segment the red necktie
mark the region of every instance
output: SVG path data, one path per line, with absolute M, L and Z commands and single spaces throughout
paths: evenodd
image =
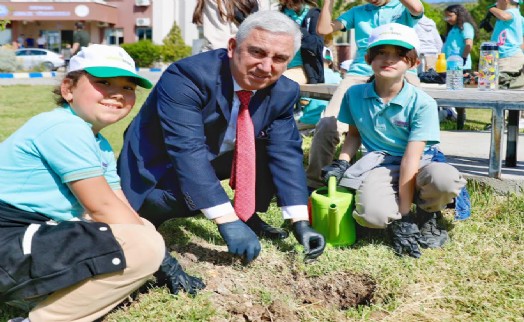
M 255 148 L 254 129 L 248 107 L 253 92 L 241 90 L 236 92 L 240 102 L 240 106 L 238 114 L 236 130 L 236 138 L 230 185 L 235 190 L 234 203 L 234 208 L 238 217 L 245 222 L 255 213 L 255 205 L 256 155 Z

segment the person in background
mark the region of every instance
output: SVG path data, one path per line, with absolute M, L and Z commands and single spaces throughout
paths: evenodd
M 319 122 L 316 127 L 310 150 L 309 163 L 307 170 L 308 187 L 312 190 L 322 186 L 321 169 L 332 162 L 335 153 L 336 147 L 340 142 L 340 137 L 346 127 L 335 119 L 339 111 L 342 98 L 349 87 L 355 84 L 366 82 L 373 73 L 371 67 L 365 62 L 365 57 L 369 34 L 373 28 L 392 22 L 394 22 L 413 27 L 423 15 L 423 6 L 420 0 L 367 0 L 367 4 L 355 6 L 332 22 L 332 16 L 334 0 L 325 0 L 322 9 L 317 28 L 319 35 L 327 35 L 340 30 L 354 29 L 357 48 L 356 54 L 348 72 L 334 93 Z M 415 68 L 406 75 L 409 82 L 416 85 L 420 84 Z
M 355 207 L 353 215 L 357 223 L 365 227 L 390 230 L 395 253 L 399 255 L 407 254 L 416 258 L 421 256 L 419 246 L 432 248 L 441 247 L 448 239 L 447 231 L 437 226 L 437 218 L 441 216 L 440 211 L 458 195 L 466 182 L 458 170 L 448 163 L 435 161 L 435 156 L 440 153 L 434 145 L 439 143 L 440 135 L 436 101 L 424 92 L 406 81 L 405 73 L 418 63 L 419 41 L 413 28 L 395 23 L 391 23 L 374 28 L 369 38 L 366 60 L 374 72 L 368 83 L 351 86 L 344 96 L 338 119 L 347 126 L 347 131 L 339 159 L 322 170 L 323 178 L 326 182 L 335 175 L 340 185 L 355 190 Z M 361 144 L 366 148 L 366 154 L 350 166 Z M 417 206 L 415 212 L 411 210 L 413 203 Z
M 25 41 L 26 47 L 29 48 L 34 48 L 35 46 L 35 42 L 34 38 L 33 38 L 30 36 L 28 36 Z
M 75 29 L 76 29 L 73 34 L 73 45 L 71 49 L 71 55 L 75 55 L 82 47 L 87 47 L 90 43 L 91 38 L 89 33 L 85 30 L 84 31 L 85 26 L 83 22 L 76 22 L 75 25 Z
M 308 196 L 303 165 L 302 141 L 293 117 L 293 108 L 299 97 L 299 85 L 282 74 L 300 46 L 301 33 L 297 24 L 278 11 L 264 10 L 249 15 L 239 27 L 235 37 L 229 40 L 228 48 L 204 52 L 175 62 L 166 70 L 125 132 L 123 148 L 118 161 L 118 170 L 121 177 L 123 190 L 135 210 L 158 227 L 165 221 L 172 218 L 202 215 L 214 221 L 231 254 L 241 257 L 248 263 L 254 260 L 261 251 L 260 238 L 279 240 L 288 237 L 288 231 L 268 225 L 259 216 L 258 212 L 266 212 L 274 195 L 285 219 L 291 221 L 295 238 L 303 246 L 308 261 L 322 255 L 325 245 L 323 236 L 310 227 L 307 206 Z M 220 181 L 229 178 L 235 192 L 234 207 Z M 239 175 L 240 170 L 249 170 L 249 174 Z M 175 272 L 169 278 L 177 279 Z
M 72 54 L 71 53 L 71 45 L 68 43 L 66 43 L 64 47 L 63 49 L 62 47 L 61 53 L 65 62 L 64 69 L 67 71 Z
M 46 42 L 46 38 L 43 32 L 41 30 L 37 39 L 37 44 L 38 48 L 45 48 Z
M 425 59 L 425 70 L 424 68 L 423 73 L 431 68 L 435 70 L 435 66 L 438 56 L 441 51 L 443 44 L 442 39 L 437 29 L 436 23 L 431 19 L 424 15 L 418 22 L 415 26 L 415 30 L 419 39 L 421 46 L 420 50 L 420 54 L 423 54 Z
M 346 75 L 350 68 L 350 66 L 352 62 L 352 60 L 346 60 L 340 63 L 340 69 L 341 78 L 344 79 Z
M 18 46 L 18 48 L 25 48 L 25 36 L 24 34 L 20 34 L 17 38 Z
M 336 69 L 333 60 L 332 54 L 330 49 L 326 47 L 324 47 L 323 55 L 324 71 L 324 79 L 326 84 L 339 84 L 342 79 L 341 75 Z
M 201 51 L 207 51 L 222 48 L 227 48 L 228 41 L 235 35 L 241 22 L 249 15 L 260 10 L 269 9 L 265 5 L 266 1 L 254 0 L 198 0 L 193 13 L 192 23 L 203 27 L 203 34 L 205 41 Z
M 324 38 L 317 34 L 317 25 L 320 13 L 315 0 L 279 0 L 280 6 L 280 11 L 297 23 L 300 27 L 302 34 L 302 41 L 300 49 L 289 64 L 283 75 L 301 84 L 311 84 L 324 83 L 324 71 L 323 58 Z
M 471 57 L 470 53 L 473 47 L 473 42 L 477 27 L 473 19 L 470 14 L 464 6 L 458 4 L 454 4 L 447 7 L 444 11 L 445 20 L 447 25 L 447 32 L 442 51 L 446 55 L 446 59 L 453 55 L 457 55 L 463 58 L 463 69 L 465 73 L 469 73 L 472 67 Z
M 519 0 L 498 0 L 495 6 L 488 10 L 497 18 L 491 38 L 491 41 L 496 42 L 499 50 L 499 71 L 504 72 L 517 72 L 521 70 L 524 65 L 524 54 L 521 48 L 523 41 L 523 33 L 524 19 L 520 13 L 519 8 Z
M 507 72 L 511 73 L 522 72 L 524 65 L 524 54 L 522 49 L 524 33 L 524 19 L 520 13 L 519 8 L 519 0 L 497 0 L 496 5 L 488 10 L 497 18 L 491 38 L 492 41 L 497 43 L 499 51 L 499 72 Z M 519 126 L 521 129 L 524 125 L 524 113 L 521 112 Z
M 299 112 L 297 124 L 299 130 L 314 128 L 318 122 L 321 114 L 328 104 L 328 101 L 316 99 L 313 99 L 302 97 L 299 103 L 300 110 Z M 339 84 L 342 79 L 340 73 L 334 70 L 334 64 L 332 59 L 331 52 L 328 48 L 324 48 L 324 74 L 325 84 Z
M 101 135 L 100 130 L 124 118 L 132 109 L 136 100 L 135 90 L 137 86 L 152 88 L 152 82 L 136 74 L 134 61 L 122 48 L 96 45 L 84 48 L 72 59 L 70 69 L 54 92 L 58 108 L 35 116 L 0 144 L 0 262 L 1 280 L 0 301 L 29 311 L 29 318 L 13 318 L 15 322 L 70 321 L 94 321 L 103 316 L 147 281 L 160 266 L 165 250 L 163 238 L 148 221 L 140 217 L 130 206 L 121 189 L 114 154 L 108 141 Z

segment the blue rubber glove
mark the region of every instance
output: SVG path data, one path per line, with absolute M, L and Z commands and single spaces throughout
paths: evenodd
M 298 242 L 304 246 L 305 260 L 310 261 L 315 259 L 320 256 L 323 252 L 325 247 L 325 240 L 323 236 L 312 228 L 307 220 L 299 221 L 293 223 L 293 233 Z
M 259 254 L 261 250 L 261 246 L 257 236 L 245 223 L 240 220 L 236 220 L 236 221 L 218 224 L 218 228 L 219 232 L 226 243 L 227 244 L 229 253 L 240 256 L 244 256 L 247 264 L 256 258 Z

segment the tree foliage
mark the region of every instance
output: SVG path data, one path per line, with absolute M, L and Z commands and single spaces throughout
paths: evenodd
M 164 62 L 173 62 L 182 58 L 187 57 L 191 55 L 191 47 L 186 45 L 181 35 L 180 27 L 175 23 L 163 41 L 162 58 Z
M 137 66 L 142 67 L 151 67 L 157 62 L 161 59 L 162 46 L 157 45 L 153 44 L 151 40 L 141 40 L 135 43 L 123 44 L 121 46 L 134 60 Z
M 0 19 L 0 31 L 5 30 L 6 26 L 11 22 L 8 20 L 7 20 Z

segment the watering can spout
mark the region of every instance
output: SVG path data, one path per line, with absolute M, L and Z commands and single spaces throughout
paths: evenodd
M 342 218 L 341 217 L 338 206 L 335 204 L 331 204 L 328 210 L 329 232 L 329 236 L 334 239 L 335 239 L 339 236 L 340 232 L 340 224 L 339 224 Z

